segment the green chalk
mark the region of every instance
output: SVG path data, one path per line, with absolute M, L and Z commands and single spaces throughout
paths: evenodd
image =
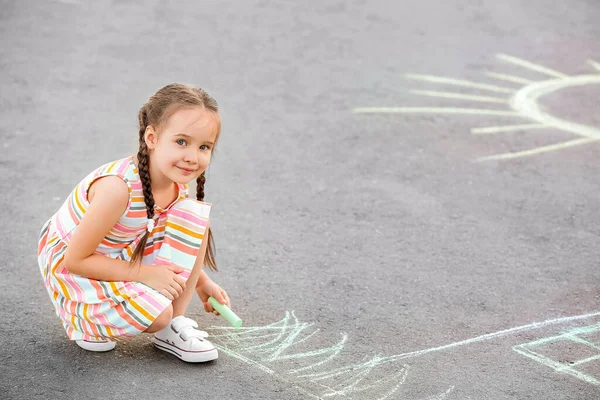
M 242 326 L 242 320 L 232 311 L 225 305 L 221 304 L 213 297 L 209 297 L 208 300 L 214 309 L 219 312 L 220 315 L 230 323 L 233 327 L 238 328 Z

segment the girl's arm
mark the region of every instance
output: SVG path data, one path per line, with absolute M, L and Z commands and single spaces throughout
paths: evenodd
M 126 261 L 114 259 L 101 255 L 94 254 L 99 245 L 109 231 L 118 221 L 126 209 L 129 199 L 128 185 L 121 178 L 114 176 L 108 176 L 95 181 L 90 187 L 88 194 L 90 205 L 79 224 L 72 237 L 69 245 L 65 253 L 64 265 L 69 272 L 88 278 L 106 281 L 139 281 L 149 266 L 143 265 L 133 267 Z

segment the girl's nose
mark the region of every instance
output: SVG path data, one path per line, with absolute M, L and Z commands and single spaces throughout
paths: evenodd
M 198 163 L 198 156 L 196 152 L 192 151 L 188 152 L 186 152 L 184 159 L 186 162 L 195 164 Z

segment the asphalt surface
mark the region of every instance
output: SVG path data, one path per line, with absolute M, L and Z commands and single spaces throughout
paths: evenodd
M 518 89 L 524 84 L 490 77 L 488 71 L 535 80 L 551 79 L 549 74 L 496 57 L 500 53 L 571 75 L 600 74 L 589 60 L 600 62 L 600 5 L 595 1 L 450 0 L 287 2 L 86 2 L 74 1 L 0 1 L 0 204 L 2 211 L 0 282 L 1 399 L 114 399 L 137 398 L 178 399 L 598 399 L 600 394 L 600 302 L 598 257 L 600 193 L 600 143 L 593 143 L 512 159 L 475 162 L 480 158 L 546 146 L 580 137 L 553 127 L 476 136 L 470 129 L 531 123 L 517 117 L 431 113 L 354 113 L 361 107 L 450 107 L 511 110 L 506 104 L 412 93 L 413 89 L 507 98 L 506 94 L 407 78 L 406 73 L 446 77 Z M 223 132 L 206 184 L 207 201 L 214 203 L 212 214 L 220 270 L 212 278 L 226 289 L 249 330 L 231 331 L 207 327 L 227 325 L 219 318 L 204 314 L 196 299 L 187 313 L 213 334 L 222 351 L 217 362 L 191 366 L 153 348 L 146 335 L 120 344 L 114 352 L 89 354 L 67 340 L 44 289 L 36 261 L 37 232 L 81 178 L 97 166 L 135 151 L 138 108 L 160 87 L 171 82 L 191 83 L 207 90 L 221 104 Z M 546 113 L 589 127 L 600 127 L 597 84 L 556 91 L 538 100 Z

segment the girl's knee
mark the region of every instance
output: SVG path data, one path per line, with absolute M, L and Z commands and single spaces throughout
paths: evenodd
M 147 333 L 154 333 L 159 331 L 163 329 L 168 326 L 173 317 L 173 308 L 171 304 L 154 320 L 154 322 L 144 331 Z
M 168 212 L 172 211 L 187 212 L 202 218 L 208 218 L 209 216 L 212 205 L 208 203 L 198 201 L 192 198 L 185 198 L 178 201 L 172 206 Z

